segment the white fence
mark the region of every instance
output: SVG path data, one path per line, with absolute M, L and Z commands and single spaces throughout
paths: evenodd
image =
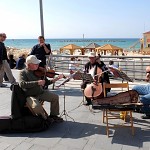
M 146 66 L 150 66 L 150 57 L 148 56 L 139 57 L 131 56 L 132 57 L 126 56 L 102 56 L 101 59 L 106 65 L 107 67 L 108 65 L 110 60 L 113 60 L 115 64 L 119 66 L 122 70 L 124 72 L 131 78 L 135 79 L 139 79 L 144 80 L 145 78 L 145 70 Z M 82 69 L 84 66 L 84 64 L 88 62 L 88 58 L 87 56 L 83 56 L 79 55 L 80 56 L 66 55 L 53 55 L 52 59 L 51 59 L 49 64 L 48 65 L 52 67 L 50 68 L 55 68 L 56 71 L 65 73 L 69 73 L 69 66 L 71 57 L 75 57 L 79 60 L 76 60 L 76 64 L 77 63 L 80 65 L 76 68 L 78 69 Z

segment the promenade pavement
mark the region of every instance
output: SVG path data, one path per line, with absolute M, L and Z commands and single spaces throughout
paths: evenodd
M 62 115 L 65 121 L 62 123 L 55 123 L 51 125 L 49 129 L 43 132 L 33 133 L 2 134 L 0 136 L 0 150 L 150 150 L 150 120 L 142 120 L 141 117 L 142 114 L 134 112 L 133 115 L 135 134 L 136 135 L 132 136 L 130 128 L 117 128 L 110 130 L 111 137 L 108 138 L 106 134 L 106 124 L 102 123 L 102 111 L 97 111 L 91 112 L 88 107 L 83 106 L 77 107 L 82 101 L 82 93 L 80 89 L 80 81 L 75 81 L 71 80 L 71 81 L 65 84 L 65 91 L 63 86 L 58 89 L 55 88 L 52 92 L 57 93 L 60 99 L 60 113 L 62 113 L 64 109 L 64 98 L 65 100 L 65 108 L 68 115 Z M 8 88 L 0 88 L 0 116 L 10 115 L 11 92 L 9 88 L 10 84 L 8 83 Z M 13 70 L 13 73 L 18 81 L 18 76 L 19 72 L 18 70 Z M 45 101 L 44 106 L 49 114 L 49 104 Z M 142 82 L 135 82 L 130 85 L 130 89 L 133 84 L 139 84 Z M 57 85 L 63 81 L 59 81 L 55 84 Z M 53 86 L 49 86 L 50 91 Z

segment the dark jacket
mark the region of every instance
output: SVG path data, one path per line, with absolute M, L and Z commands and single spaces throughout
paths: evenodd
M 25 58 L 21 57 L 19 57 L 16 62 L 16 69 L 23 69 L 25 66 Z
M 2 62 L 2 60 L 8 60 L 6 47 L 5 46 L 3 42 L 0 42 L 0 62 Z
M 24 69 L 20 72 L 20 86 L 23 90 L 27 96 L 37 96 L 43 93 L 44 91 L 43 87 L 39 85 L 38 84 L 38 80 L 41 80 L 41 78 L 37 77 L 34 73 L 34 71 L 28 70 L 26 68 Z M 52 84 L 52 81 L 48 80 L 46 82 L 47 85 Z
M 12 92 L 11 99 L 11 115 L 13 119 L 16 119 L 21 117 L 24 116 L 24 108 L 26 101 L 26 97 L 25 92 L 21 89 L 19 85 L 12 85 L 11 88 Z
M 94 74 L 95 76 L 97 73 L 97 67 L 98 67 L 103 71 L 109 70 L 108 69 L 104 63 L 105 62 L 100 61 L 100 63 L 96 62 L 93 64 L 92 64 L 89 62 L 85 64 L 85 72 L 88 73 L 89 73 L 90 69 L 95 66 L 96 66 Z M 109 77 L 107 72 L 105 72 L 101 77 L 101 83 L 105 82 L 106 83 L 110 83 Z
M 48 53 L 46 53 L 43 46 L 40 46 L 40 44 L 38 44 L 33 47 L 31 52 L 30 55 L 34 55 L 40 60 L 41 60 L 43 65 L 46 65 L 46 55 L 49 55 L 51 51 L 51 49 L 50 44 L 45 44 L 47 48 L 48 48 L 50 52 Z

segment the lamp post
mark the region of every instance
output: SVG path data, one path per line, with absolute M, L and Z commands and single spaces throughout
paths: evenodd
M 42 0 L 39 0 L 40 12 L 40 16 L 41 30 L 41 35 L 44 36 L 44 27 L 43 14 L 43 9 Z

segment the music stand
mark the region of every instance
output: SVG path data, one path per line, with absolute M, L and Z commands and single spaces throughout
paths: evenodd
M 64 87 L 64 92 L 63 90 L 64 96 L 64 104 L 63 102 L 64 106 L 62 113 L 61 112 L 60 117 L 65 116 L 65 117 L 67 121 L 67 117 L 68 117 L 74 121 L 75 123 L 75 120 L 71 117 L 69 116 L 66 110 L 66 101 L 65 88 L 65 83 L 69 82 L 71 78 L 72 80 L 73 76 L 71 75 L 67 78 L 61 83 L 57 86 L 55 87 L 59 87 L 58 88 L 63 85 Z
M 93 81 L 93 77 L 91 76 L 91 74 L 88 74 L 88 73 L 82 73 L 78 71 L 78 72 L 76 72 L 75 76 L 78 78 L 78 80 L 82 80 L 83 82 L 91 83 Z M 84 92 L 82 88 L 83 96 L 82 100 L 78 106 L 68 112 L 70 112 L 77 109 L 77 108 L 81 107 L 84 104 Z M 90 109 L 90 108 L 89 109 Z M 90 111 L 91 111 L 91 110 Z
M 128 82 L 133 82 L 133 81 L 130 77 L 126 76 L 128 75 L 126 74 L 122 71 L 118 69 L 111 67 L 109 67 L 110 71 L 113 73 L 114 77 L 119 78 L 121 78 L 124 82 L 124 80 Z

